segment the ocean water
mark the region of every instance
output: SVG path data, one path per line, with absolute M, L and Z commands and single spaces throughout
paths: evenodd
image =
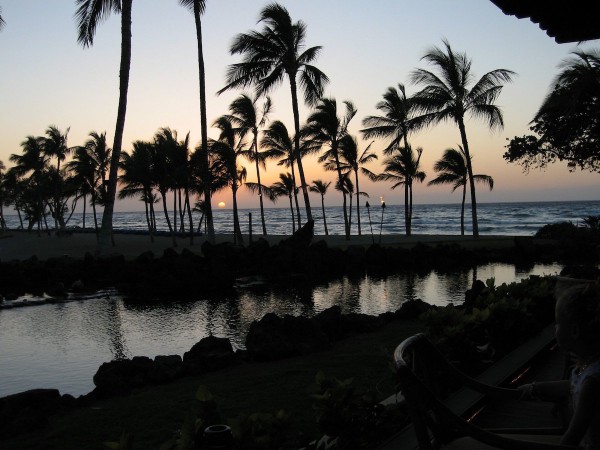
M 478 218 L 480 234 L 487 235 L 506 235 L 531 236 L 540 228 L 546 224 L 566 221 L 581 225 L 584 218 L 591 215 L 600 215 L 600 201 L 487 203 L 478 204 Z M 460 234 L 460 204 L 428 204 L 413 206 L 412 234 Z M 404 234 L 404 205 L 389 205 L 383 210 L 379 204 L 373 206 L 368 210 L 361 204 L 360 212 L 361 234 Z M 290 208 L 265 208 L 265 218 L 268 235 L 290 235 L 293 229 Z M 119 212 L 114 215 L 114 229 L 147 231 L 145 212 Z M 247 233 L 250 229 L 250 216 L 254 235 L 262 233 L 260 217 L 260 209 L 239 209 L 242 232 Z M 325 216 L 330 234 L 339 235 L 344 234 L 342 207 L 325 207 Z M 214 222 L 216 232 L 226 234 L 233 233 L 233 210 L 214 208 Z M 325 235 L 321 208 L 313 208 L 312 212 L 315 223 L 315 235 Z M 168 227 L 162 210 L 157 209 L 156 214 L 158 230 L 167 231 Z M 467 234 L 472 233 L 470 205 L 465 206 L 465 229 Z M 83 214 L 75 214 L 67 224 L 71 227 L 83 227 Z M 9 228 L 16 228 L 19 224 L 17 215 L 7 215 L 6 220 Z M 352 213 L 352 234 L 358 234 L 357 213 L 354 205 Z M 93 216 L 88 212 L 86 219 L 86 228 L 93 226 Z M 196 228 L 200 216 L 195 212 L 194 221 Z M 305 210 L 301 206 L 300 213 L 305 220 Z

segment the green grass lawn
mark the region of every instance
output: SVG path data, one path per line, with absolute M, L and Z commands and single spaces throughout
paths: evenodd
M 51 417 L 49 426 L 1 443 L 2 450 L 30 449 L 59 449 L 63 450 L 102 449 L 104 441 L 118 441 L 123 431 L 133 435 L 135 449 L 157 449 L 179 429 L 195 401 L 195 393 L 200 385 L 206 385 L 216 398 L 219 409 L 223 416 L 229 418 L 257 412 L 275 412 L 282 409 L 291 414 L 293 429 L 314 438 L 319 435 L 312 405 L 314 400 L 310 397 L 310 388 L 318 371 L 323 371 L 326 375 L 344 379 L 353 377 L 356 390 L 364 390 L 375 387 L 381 400 L 394 393 L 393 378 L 389 365 L 394 347 L 408 336 L 423 330 L 423 325 L 417 321 L 394 321 L 375 332 L 354 335 L 335 344 L 331 349 L 310 355 L 266 363 L 246 363 L 200 376 L 183 378 L 173 383 L 141 389 L 129 396 L 100 401 L 89 407 L 76 409 L 68 413 Z

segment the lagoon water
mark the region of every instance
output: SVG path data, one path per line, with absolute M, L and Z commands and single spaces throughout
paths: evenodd
M 494 277 L 496 284 L 517 281 L 530 275 L 557 274 L 563 267 L 557 264 L 542 265 L 521 269 L 505 264 L 491 264 L 455 273 L 399 274 L 381 278 L 367 275 L 357 278 L 344 278 L 314 287 L 286 285 L 236 289 L 235 294 L 225 299 L 216 300 L 205 297 L 199 289 L 197 300 L 142 306 L 130 303 L 117 292 L 108 290 L 70 302 L 0 310 L 0 397 L 33 388 L 58 388 L 61 392 L 76 395 L 85 394 L 93 389 L 93 375 L 102 363 L 117 358 L 174 354 L 181 355 L 202 338 L 210 334 L 229 338 L 236 348 L 244 348 L 244 338 L 252 322 L 267 313 L 302 315 L 309 317 L 333 305 L 339 305 L 343 311 L 373 314 L 397 310 L 406 299 L 419 298 L 433 304 L 461 303 L 474 278 L 485 280 Z M 567 220 L 577 223 L 587 216 L 600 214 L 600 202 L 554 202 L 550 203 L 526 203 L 482 204 L 479 208 L 481 234 L 531 235 L 544 224 Z M 413 230 L 415 234 L 458 234 L 460 205 L 416 205 Z M 267 211 L 269 233 L 286 234 L 292 230 L 288 209 L 271 209 Z M 384 211 L 383 233 L 402 233 L 403 207 L 391 206 Z M 144 230 L 145 222 L 143 213 L 119 213 L 115 218 L 115 228 Z M 328 224 L 331 234 L 341 234 L 341 208 L 327 208 Z M 231 211 L 217 210 L 215 219 L 218 233 L 229 232 Z M 373 232 L 378 235 L 382 208 L 372 208 Z M 242 215 L 252 211 L 255 228 L 259 219 L 258 210 L 245 210 Z M 321 217 L 315 209 L 316 233 L 323 233 L 319 228 Z M 363 223 L 363 234 L 370 233 L 368 218 Z M 14 217 L 9 217 L 9 226 L 15 226 Z

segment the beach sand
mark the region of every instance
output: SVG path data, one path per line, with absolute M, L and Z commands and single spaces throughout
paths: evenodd
M 44 233 L 40 236 L 35 232 L 7 231 L 0 234 L 0 261 L 25 260 L 34 255 L 40 260 L 67 255 L 74 258 L 83 258 L 87 252 L 94 255 L 96 251 L 96 234 L 74 232 L 68 235 L 57 236 L 53 233 L 49 235 Z M 456 243 L 468 247 L 505 247 L 514 245 L 514 236 L 481 236 L 476 239 L 471 236 L 437 235 L 385 235 L 373 237 L 370 235 L 352 236 L 348 241 L 342 235 L 314 236 L 313 241 L 325 240 L 330 247 L 346 248 L 353 245 L 369 246 L 374 242 L 384 246 L 411 247 L 420 242 L 432 245 L 440 243 Z M 157 256 L 161 256 L 165 249 L 174 247 L 170 236 L 155 236 L 153 243 L 148 235 L 115 233 L 115 244 L 110 253 L 121 254 L 127 259 L 134 259 L 142 253 L 150 250 Z M 195 253 L 201 254 L 201 246 L 207 236 L 194 236 L 194 245 L 190 245 L 189 238 L 177 238 L 177 246 L 173 248 L 179 253 L 184 247 Z M 273 246 L 289 236 L 273 235 L 267 236 L 253 235 L 253 242 L 263 237 Z M 222 234 L 216 236 L 216 243 L 233 242 L 233 235 Z M 248 245 L 250 241 L 249 236 L 244 235 L 244 244 Z

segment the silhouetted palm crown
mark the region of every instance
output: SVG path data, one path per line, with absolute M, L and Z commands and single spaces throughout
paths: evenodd
M 416 131 L 424 125 L 424 120 L 420 117 L 416 115 L 415 103 L 411 97 L 407 97 L 404 85 L 398 83 L 398 89 L 391 87 L 384 93 L 383 100 L 378 103 L 375 107 L 384 115 L 376 116 L 368 116 L 363 119 L 363 125 L 367 127 L 361 131 L 365 139 L 376 138 L 391 138 L 388 146 L 383 150 L 385 154 L 389 154 L 396 150 L 403 145 L 408 147 L 408 135 L 412 132 Z
M 423 118 L 427 123 L 436 123 L 449 120 L 461 124 L 467 112 L 488 122 L 489 128 L 503 127 L 503 120 L 501 110 L 494 103 L 503 88 L 502 82 L 510 82 L 515 73 L 505 69 L 496 69 L 485 74 L 469 89 L 474 77 L 471 71 L 471 60 L 463 53 L 454 53 L 447 41 L 443 41 L 446 52 L 436 47 L 430 49 L 422 58 L 435 66 L 440 75 L 424 69 L 416 69 L 411 74 L 412 82 L 426 86 L 413 97 L 416 109 L 426 114 Z
M 321 50 L 321 46 L 315 46 L 302 51 L 306 33 L 306 25 L 301 21 L 293 23 L 287 9 L 280 5 L 274 3 L 266 6 L 261 12 L 258 23 L 264 23 L 263 31 L 252 31 L 240 34 L 235 38 L 230 50 L 232 54 L 243 54 L 245 59 L 240 63 L 234 64 L 229 67 L 226 75 L 227 85 L 218 92 L 221 93 L 231 88 L 245 87 L 255 83 L 257 96 L 262 96 L 281 83 L 286 75 L 294 82 L 299 73 L 299 83 L 304 94 L 305 100 L 308 104 L 314 104 L 322 95 L 325 83 L 329 80 L 326 75 L 310 63 L 314 61 Z

